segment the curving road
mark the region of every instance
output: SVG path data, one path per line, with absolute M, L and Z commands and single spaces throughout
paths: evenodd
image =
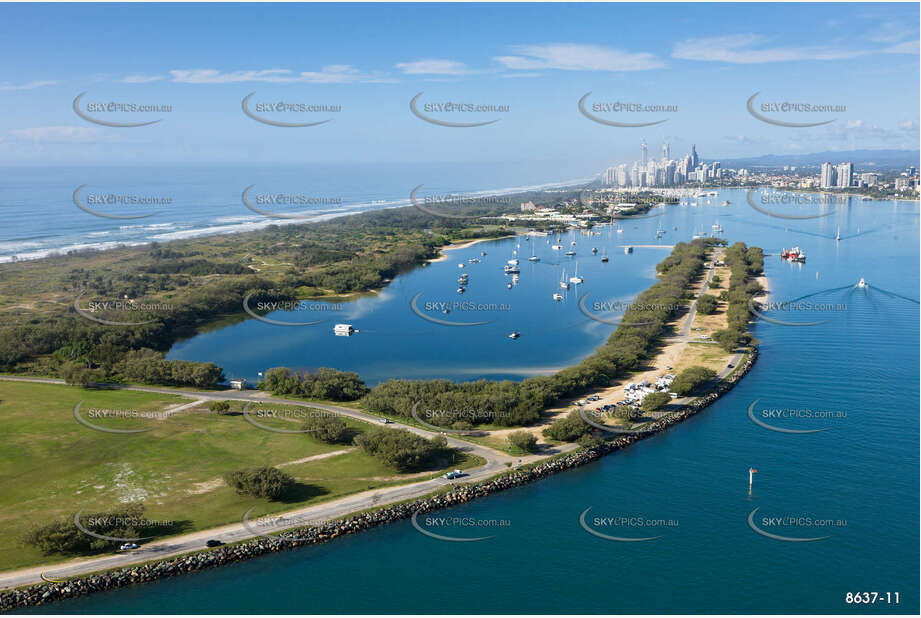
M 0 573 L 0 590 L 42 582 L 42 574 L 51 579 L 61 579 L 135 564 L 205 549 L 205 542 L 210 539 L 218 539 L 226 543 L 247 540 L 257 536 L 274 534 L 289 528 L 343 517 L 351 513 L 423 496 L 453 482 L 440 477 L 396 487 L 381 488 L 269 516 L 273 518 L 285 518 L 285 521 L 252 520 L 244 526 L 242 513 L 240 522 L 206 530 L 185 534 L 147 543 L 137 550 L 74 560 L 48 566 L 33 567 Z M 113 385 L 106 384 L 106 388 L 176 395 L 197 400 L 233 400 L 301 406 L 323 409 L 374 424 L 380 424 L 379 417 L 345 407 L 278 398 L 256 391 L 192 391 L 153 387 Z M 554 454 L 574 449 L 577 445 L 569 444 L 541 454 L 518 458 L 487 447 L 446 436 L 450 447 L 482 457 L 487 462 L 479 467 L 470 469 L 460 482 L 483 480 L 517 465 L 532 462 Z M 65 384 L 60 379 L 0 376 L 0 381 L 9 381 Z M 393 421 L 389 426 L 407 430 L 430 439 L 438 433 Z

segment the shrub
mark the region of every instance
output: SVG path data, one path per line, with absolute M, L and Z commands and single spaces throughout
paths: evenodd
M 567 415 L 554 421 L 551 425 L 543 430 L 543 434 L 550 438 L 561 441 L 570 442 L 578 440 L 582 435 L 591 433 L 592 427 L 582 419 L 579 411 L 573 410 Z
M 231 407 L 229 401 L 210 401 L 207 403 L 207 407 L 210 411 L 219 413 L 224 414 L 229 412 Z
M 228 486 L 233 487 L 239 495 L 248 495 L 254 497 L 275 500 L 283 496 L 295 483 L 294 479 L 289 475 L 273 467 L 260 467 L 240 470 L 228 473 L 223 477 Z
M 348 442 L 350 435 L 350 430 L 345 420 L 338 416 L 326 413 L 319 415 L 310 415 L 302 425 L 302 429 L 310 432 L 310 435 L 322 441 L 330 444 Z
M 293 395 L 312 398 L 336 401 L 352 401 L 363 397 L 369 390 L 355 372 L 346 372 L 328 368 L 319 368 L 314 373 L 306 372 L 296 373 L 286 367 L 277 367 L 267 370 L 262 387 L 276 395 Z
M 538 442 L 536 436 L 529 432 L 521 430 L 513 432 L 509 435 L 507 439 L 510 446 L 515 447 L 529 453 L 535 453 L 538 449 L 537 444 Z
M 600 436 L 592 433 L 586 433 L 579 437 L 577 443 L 581 446 L 587 448 L 591 448 L 599 445 L 603 443 L 604 441 Z
M 435 461 L 436 457 L 446 446 L 445 437 L 438 435 L 430 441 L 405 429 L 376 428 L 355 438 L 354 442 L 367 453 L 373 456 L 388 466 L 400 471 L 406 471 L 423 469 L 429 466 Z
M 643 398 L 640 408 L 643 412 L 653 412 L 659 409 L 671 400 L 671 396 L 664 392 L 653 392 L 655 393 L 650 393 Z
M 89 387 L 93 382 L 95 377 L 92 371 L 87 368 L 86 366 L 76 362 L 71 362 L 65 364 L 61 369 L 61 374 L 64 379 L 66 384 L 73 386 L 77 386 L 85 388 Z
M 703 314 L 708 315 L 712 314 L 716 312 L 718 298 L 714 296 L 705 294 L 699 297 L 697 304 L 697 311 Z
M 639 413 L 633 406 L 627 405 L 617 405 L 613 413 L 613 417 L 629 422 L 637 420 L 639 417 Z
M 684 396 L 689 394 L 695 390 L 700 385 L 713 378 L 717 374 L 713 370 L 700 366 L 691 366 L 676 377 L 671 386 L 672 390 L 680 396 Z
M 51 523 L 33 528 L 22 537 L 23 542 L 37 548 L 45 554 L 85 554 L 115 548 L 122 541 L 102 539 L 86 534 L 75 525 L 73 517 L 68 517 Z M 120 539 L 142 537 L 146 531 L 143 525 L 143 514 L 144 508 L 142 503 L 129 503 L 112 512 L 90 513 L 83 513 L 80 520 L 83 527 L 97 534 L 116 537 Z M 137 528 L 125 522 L 137 522 Z

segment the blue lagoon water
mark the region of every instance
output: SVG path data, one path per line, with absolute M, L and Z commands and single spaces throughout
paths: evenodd
M 918 203 L 839 199 L 828 217 L 803 222 L 772 218 L 749 207 L 742 190 L 728 190 L 700 206 L 668 206 L 661 217 L 624 224 L 623 235 L 605 229 L 600 237 L 577 237 L 575 259 L 553 253 L 545 239 L 493 241 L 449 253 L 450 258 L 399 277 L 379 295 L 349 303 L 331 320 L 354 323 L 362 332 L 350 337 L 333 337 L 330 324 L 290 329 L 248 320 L 175 345 L 170 357 L 215 361 L 232 374 L 253 377 L 271 365 L 352 369 L 372 383 L 387 377 L 473 379 L 481 377 L 516 379 L 576 362 L 604 340 L 614 327 L 584 317 L 576 301 L 587 292 L 601 300 L 630 299 L 654 281 L 654 267 L 666 250 L 639 248 L 625 256 L 621 244 L 657 244 L 654 233 L 661 220 L 663 245 L 709 231 L 717 218 L 729 240 L 763 246 L 773 302 L 809 297 L 793 309 L 767 312 L 768 317 L 791 322 L 826 321 L 815 326 L 792 326 L 759 321 L 753 331 L 761 343 L 760 360 L 740 385 L 697 417 L 594 464 L 448 511 L 451 516 L 509 520 L 489 541 L 446 543 L 421 535 L 406 521 L 316 547 L 288 551 L 224 568 L 55 604 L 40 611 L 66 613 L 480 613 L 918 613 L 919 271 Z M 457 264 L 486 250 L 487 257 L 462 269 L 471 276 L 465 299 L 508 303 L 511 309 L 488 317 L 496 321 L 477 327 L 448 327 L 427 322 L 409 310 L 412 296 L 444 301 L 456 297 Z M 835 413 L 827 418 L 774 418 L 768 422 L 787 429 L 829 429 L 818 433 L 792 434 L 767 430 L 751 421 L 747 409 L 758 399 L 757 407 Z M 603 527 L 594 517 L 636 517 L 671 520 L 675 525 L 654 530 Z M 568 273 L 576 260 L 586 282 L 560 302 L 552 301 L 564 264 Z M 846 593 L 899 591 L 901 604 L 848 605 Z M 591 506 L 587 522 L 602 533 L 662 537 L 648 542 L 614 542 L 590 534 L 579 525 L 579 515 Z M 522 274 L 511 291 L 501 267 L 521 241 Z M 808 252 L 806 265 L 786 264 L 776 254 L 796 244 Z M 814 542 L 787 542 L 759 535 L 747 523 L 754 509 L 753 522 L 765 531 L 788 537 L 828 537 Z M 586 251 L 594 245 L 612 257 L 607 265 Z M 275 313 L 273 319 L 304 320 L 303 312 Z M 777 526 L 764 518 L 794 518 L 794 525 Z M 749 466 L 759 469 L 750 494 L 747 476 Z M 529 264 L 531 242 L 542 262 Z M 871 284 L 866 290 L 853 287 L 862 276 Z M 467 320 L 456 311 L 434 317 Z M 523 334 L 516 342 L 505 337 L 513 329 Z

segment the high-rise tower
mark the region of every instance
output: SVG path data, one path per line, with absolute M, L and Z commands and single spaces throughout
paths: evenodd
M 642 153 L 642 165 L 645 169 L 648 163 L 648 150 L 646 142 L 644 138 L 641 145 Z

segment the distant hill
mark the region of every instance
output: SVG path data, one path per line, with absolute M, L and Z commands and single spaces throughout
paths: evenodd
M 854 162 L 855 166 L 894 169 L 900 169 L 910 166 L 918 167 L 921 156 L 921 151 L 915 150 L 853 150 L 851 151 L 829 151 L 807 154 L 764 155 L 753 157 L 729 159 L 718 159 L 723 167 L 737 168 L 742 167 L 757 167 L 774 168 L 789 165 L 800 167 L 820 166 L 825 160 L 834 164 L 846 161 Z

